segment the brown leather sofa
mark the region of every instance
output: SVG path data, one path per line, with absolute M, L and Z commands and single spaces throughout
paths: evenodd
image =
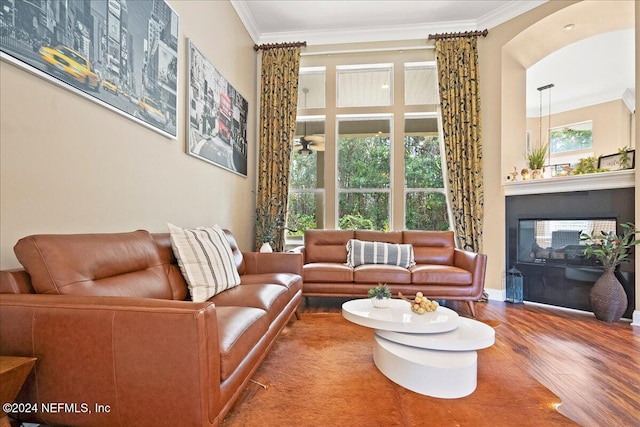
M 31 236 L 20 240 L 14 249 L 19 259 L 41 257 L 37 271 L 9 270 L 0 272 L 0 355 L 37 357 L 37 363 L 17 398 L 27 410 L 11 415 L 20 420 L 54 425 L 129 426 L 218 426 L 274 342 L 278 334 L 297 311 L 302 295 L 302 258 L 299 254 L 277 253 L 241 253 L 232 235 L 227 232 L 242 283 L 201 303 L 188 301 L 188 289 L 174 258 L 168 234 L 152 234 L 141 230 L 129 233 Z M 51 409 L 48 403 L 62 403 Z
M 334 296 L 339 297 L 366 296 L 368 289 L 379 283 L 387 283 L 394 294 L 401 292 L 406 295 L 413 295 L 419 291 L 429 298 L 439 300 L 463 300 L 467 301 L 472 314 L 475 318 L 474 302 L 482 297 L 487 259 L 486 255 L 455 249 L 453 231 L 423 231 L 419 230 L 386 232 L 367 230 L 320 230 L 314 229 L 305 231 L 304 246 L 298 250 L 304 254 L 303 279 L 303 296 Z M 359 265 L 353 268 L 345 264 L 347 257 L 346 243 L 351 239 L 392 243 L 412 244 L 416 265 L 406 268 L 394 265 L 376 264 Z

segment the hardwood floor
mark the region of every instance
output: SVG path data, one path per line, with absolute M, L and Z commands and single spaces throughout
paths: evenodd
M 591 314 L 532 304 L 511 304 L 494 301 L 484 303 L 476 303 L 477 319 L 489 323 L 500 322 L 496 329 L 496 344 L 502 347 L 520 361 L 522 369 L 559 397 L 562 403 L 558 408 L 559 412 L 584 427 L 625 427 L 640 426 L 640 327 L 631 327 L 629 321 L 607 323 L 599 321 Z M 335 298 L 308 298 L 302 312 L 340 312 L 343 299 Z M 461 315 L 471 317 L 466 303 L 451 302 L 447 306 L 455 310 Z

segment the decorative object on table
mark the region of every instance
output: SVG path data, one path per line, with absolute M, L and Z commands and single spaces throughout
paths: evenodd
M 530 172 L 529 169 L 525 168 L 524 167 L 521 171 L 521 175 L 523 180 L 529 180 L 530 176 Z
M 523 277 L 521 272 L 514 267 L 513 267 L 507 271 L 506 282 L 506 301 L 512 303 L 523 303 Z
M 412 311 L 418 314 L 424 314 L 427 312 L 433 312 L 437 310 L 439 306 L 438 302 L 434 300 L 430 300 L 424 296 L 422 292 L 417 292 L 413 300 L 410 299 L 403 296 L 404 295 L 400 292 L 397 294 L 400 298 L 410 303 L 411 305 L 411 311 Z
M 624 230 L 620 236 L 612 232 L 601 231 L 598 236 L 593 230 L 591 234 L 582 232 L 580 238 L 588 242 L 584 250 L 585 257 L 594 257 L 604 268 L 604 273 L 593 285 L 589 297 L 592 309 L 597 319 L 608 322 L 617 322 L 626 310 L 627 306 L 627 294 L 615 275 L 615 270 L 621 263 L 630 261 L 630 252 L 633 246 L 639 244 L 640 240 L 635 238 L 640 231 L 636 231 L 633 223 L 624 223 L 619 225 Z
M 631 150 L 627 147 L 624 147 L 620 149 L 619 148 L 618 153 L 605 156 L 600 156 L 598 160 L 598 169 L 605 169 L 611 171 L 630 169 L 633 169 L 635 166 L 635 150 Z
M 243 176 L 247 177 L 247 132 L 248 102 L 189 40 L 188 49 L 189 76 L 187 80 L 190 84 L 189 89 L 189 124 L 188 141 L 186 145 L 188 154 Z
M 513 182 L 518 180 L 519 172 L 518 174 L 517 167 L 514 166 L 513 171 L 507 176 L 507 180 Z
M 168 137 L 176 139 L 178 60 L 178 47 L 180 43 L 179 17 L 164 0 L 127 2 L 127 8 L 118 1 L 106 0 L 89 0 L 70 2 L 65 0 L 33 1 L 2 1 L 2 35 L 0 39 L 1 58 L 87 99 L 91 100 Z M 152 27 L 154 38 L 149 37 Z
M 278 201 L 276 197 L 272 196 L 268 200 L 266 204 L 261 205 L 256 208 L 256 234 L 259 238 L 262 245 L 259 252 L 273 252 L 272 248 L 270 244 L 274 242 L 279 231 L 285 227 L 284 215 L 282 202 Z
M 385 308 L 389 306 L 389 301 L 392 295 L 390 290 L 387 284 L 382 284 L 380 283 L 376 286 L 368 290 L 368 295 L 374 307 L 381 308 Z

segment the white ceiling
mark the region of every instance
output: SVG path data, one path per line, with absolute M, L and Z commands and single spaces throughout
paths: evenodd
M 308 45 L 424 39 L 430 34 L 490 29 L 546 2 L 537 0 L 513 1 L 454 0 L 450 1 L 421 0 L 230 0 L 247 30 L 256 44 L 306 41 Z M 552 82 L 555 86 L 551 92 L 553 112 L 619 99 L 628 88 L 634 93 L 634 30 L 625 30 L 602 34 L 577 42 L 557 51 L 530 67 L 527 73 L 527 116 L 537 116 L 539 111 L 540 93 L 536 88 Z

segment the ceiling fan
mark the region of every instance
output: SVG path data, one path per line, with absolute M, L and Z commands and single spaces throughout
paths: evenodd
M 294 143 L 294 150 L 298 151 L 302 155 L 306 157 L 310 155 L 314 151 L 325 151 L 325 141 L 323 136 L 317 135 L 306 135 L 299 138 L 300 139 Z
M 302 155 L 306 157 L 310 155 L 314 151 L 325 151 L 325 139 L 323 135 L 307 135 L 307 123 L 305 120 L 304 125 L 304 135 L 294 142 L 294 150 L 298 151 Z M 305 96 L 305 101 L 304 103 L 306 108 L 306 96 L 309 91 L 309 88 L 303 88 L 302 91 Z

